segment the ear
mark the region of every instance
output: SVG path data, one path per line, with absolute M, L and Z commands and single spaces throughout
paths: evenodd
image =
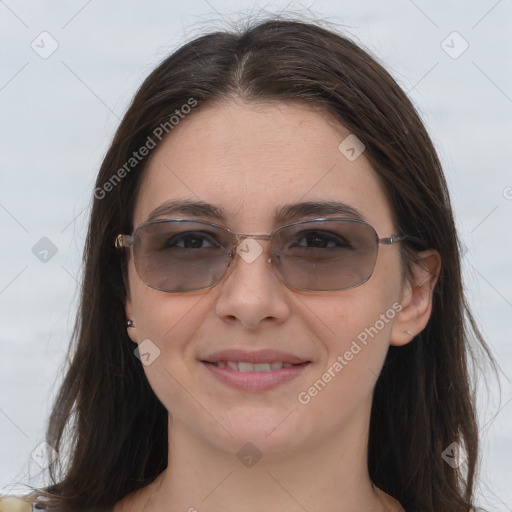
M 391 332 L 390 345 L 401 346 L 409 342 L 424 329 L 427 324 L 431 314 L 433 298 L 433 291 L 441 269 L 441 256 L 436 250 L 429 250 L 417 254 L 418 262 L 412 263 L 411 273 L 410 277 L 405 279 L 402 290 L 400 303 L 402 308 L 396 316 Z
M 134 327 L 126 327 L 128 335 L 133 342 L 138 344 L 137 330 L 136 325 L 137 327 L 136 319 L 135 321 L 133 311 L 133 307 L 129 293 L 125 300 L 125 307 L 126 321 L 132 320 L 134 324 Z

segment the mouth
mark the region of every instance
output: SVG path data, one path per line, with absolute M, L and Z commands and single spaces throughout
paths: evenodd
M 250 362 L 240 361 L 218 361 L 216 362 L 202 361 L 208 364 L 211 364 L 219 368 L 229 368 L 235 371 L 246 372 L 266 372 L 278 370 L 285 368 L 291 368 L 294 366 L 298 366 L 302 364 L 307 364 L 307 362 L 296 364 L 280 361 L 275 361 L 271 362 L 254 364 Z
M 271 389 L 290 381 L 299 375 L 310 365 L 311 361 L 302 359 L 293 355 L 271 350 L 254 352 L 231 350 L 216 353 L 200 361 L 203 365 L 216 380 L 235 389 L 250 391 L 262 391 Z

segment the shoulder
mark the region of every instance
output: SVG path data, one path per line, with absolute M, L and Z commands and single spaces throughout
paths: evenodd
M 41 496 L 37 493 L 32 493 L 26 496 L 6 495 L 0 494 L 0 512 L 45 512 L 46 510 L 44 503 L 44 496 Z

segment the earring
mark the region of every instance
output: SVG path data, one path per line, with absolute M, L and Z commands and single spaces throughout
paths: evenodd
M 129 328 L 134 328 L 135 326 L 132 320 L 128 320 L 126 323 L 126 327 Z
M 410 336 L 413 336 L 413 333 L 411 331 L 408 330 L 404 331 L 404 332 Z

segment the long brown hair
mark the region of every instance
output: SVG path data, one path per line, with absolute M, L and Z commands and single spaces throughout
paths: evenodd
M 163 124 L 171 131 L 170 117 L 193 99 L 198 107 L 234 97 L 247 101 L 292 101 L 313 104 L 338 120 L 364 143 L 366 156 L 378 174 L 391 203 L 399 232 L 420 235 L 442 258 L 442 270 L 434 291 L 432 314 L 427 327 L 404 347 L 391 347 L 375 387 L 370 422 L 368 465 L 371 479 L 376 486 L 396 498 L 408 511 L 465 512 L 475 511 L 473 499 L 479 450 L 474 388 L 470 379 L 470 360 L 477 362 L 474 352 L 493 359 L 471 315 L 462 289 L 459 244 L 446 183 L 435 149 L 413 105 L 388 72 L 362 48 L 320 23 L 273 19 L 260 21 L 239 31 L 217 31 L 194 39 L 169 56 L 148 76 L 136 94 L 115 135 L 98 174 L 84 256 L 83 289 L 70 351 L 70 364 L 54 405 L 47 430 L 47 441 L 61 456 L 51 465 L 48 510 L 66 512 L 108 510 L 125 495 L 150 483 L 166 468 L 168 450 L 167 425 L 168 413 L 151 389 L 125 328 L 123 262 L 113 246 L 117 234 L 132 231 L 133 207 L 148 156 L 127 167 L 129 160 Z M 466 470 L 454 469 L 442 459 L 442 452 L 455 441 L 464 447 L 467 454 Z M 409 269 L 419 248 L 405 243 L 401 248 L 405 270 Z

